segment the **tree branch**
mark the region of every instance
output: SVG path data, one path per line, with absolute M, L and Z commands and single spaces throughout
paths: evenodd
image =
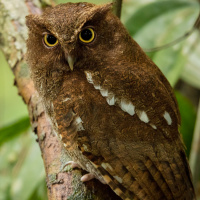
M 154 52 L 169 48 L 170 47 L 171 47 L 179 43 L 189 37 L 196 29 L 200 30 L 200 11 L 199 14 L 192 28 L 183 35 L 176 39 L 168 43 L 161 46 L 147 49 L 142 49 L 146 52 Z M 200 3 L 200 0 L 198 0 L 199 1 Z M 199 5 L 200 7 L 200 4 Z
M 196 192 L 199 196 L 198 186 L 199 187 L 198 183 L 200 178 L 200 145 L 200 98 L 199 100 L 199 104 L 197 114 L 195 129 L 193 138 L 191 150 L 190 155 L 190 165 L 193 176 L 193 181 Z
M 0 48 L 3 52 L 9 64 L 9 65 L 15 76 L 15 84 L 18 89 L 19 95 L 21 95 L 28 108 L 33 131 L 37 134 L 46 173 L 46 179 L 48 190 L 48 198 L 51 200 L 55 199 L 58 200 L 64 199 L 79 200 L 91 199 L 98 200 L 115 200 L 119 199 L 107 185 L 102 185 L 98 180 L 91 181 L 85 184 L 80 181 L 82 175 L 80 170 L 72 170 L 63 171 L 63 167 L 68 160 L 70 160 L 62 144 L 54 134 L 39 97 L 34 87 L 32 80 L 30 79 L 28 67 L 24 59 L 26 51 L 25 39 L 27 36 L 27 29 L 25 25 L 25 16 L 31 13 L 41 13 L 41 3 L 36 0 L 0 0 Z
M 121 16 L 122 2 L 122 0 L 113 0 L 113 12 L 119 19 Z

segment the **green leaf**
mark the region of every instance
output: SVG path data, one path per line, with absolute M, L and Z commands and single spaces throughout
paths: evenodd
M 37 187 L 35 191 L 34 190 L 31 196 L 28 200 L 37 200 L 35 199 L 40 200 L 48 200 L 47 195 L 47 188 L 45 178 L 37 185 Z
M 22 153 L 26 154 L 25 155 L 21 155 L 25 157 L 23 161 L 20 163 L 18 163 L 18 167 L 19 169 L 13 177 L 11 188 L 11 195 L 13 200 L 20 200 L 24 199 L 25 200 L 30 199 L 33 193 L 42 181 L 44 181 L 45 175 L 44 167 L 42 158 L 41 157 L 41 153 L 38 144 L 32 139 L 34 138 L 30 138 L 30 140 L 24 145 L 24 149 Z
M 5 57 L 1 51 L 0 49 L 0 128 L 1 128 L 29 114 L 28 113 L 27 107 L 23 101 L 22 100 L 21 96 L 18 95 L 18 91 L 16 85 L 15 87 L 13 83 L 14 81 L 14 75 L 10 69 L 10 68 Z
M 185 56 L 183 56 L 181 48 L 177 49 L 172 48 L 168 48 L 168 49 L 161 51 L 157 52 L 154 57 L 154 61 L 159 67 L 166 77 L 170 83 L 172 87 L 174 87 L 180 77 L 183 68 L 186 60 Z
M 27 130 L 30 126 L 30 122 L 29 117 L 25 117 L 16 122 L 8 126 L 4 127 L 0 129 L 0 146 L 4 143 L 14 138 L 15 137 L 16 137 Z
M 151 21 L 160 16 L 173 11 L 177 9 L 194 5 L 194 3 L 186 1 L 168 1 L 170 0 L 166 1 L 154 2 L 142 7 L 135 12 L 129 19 L 125 24 L 125 25 L 128 29 L 130 34 L 133 36 L 137 31 L 141 29 L 147 24 Z
M 1 179 L 0 184 L 0 199 L 4 199 L 8 200 L 9 196 L 9 190 L 8 192 L 9 185 L 11 181 L 11 177 L 6 174 L 1 173 L 0 176 L 0 181 Z
M 186 145 L 186 153 L 188 157 L 189 157 L 191 146 L 194 130 L 196 116 L 196 112 L 194 107 L 187 98 L 182 95 L 181 93 L 177 92 L 175 92 L 178 103 L 180 111 L 181 117 L 181 124 L 180 131 L 183 137 L 184 144 Z
M 186 59 L 185 66 L 182 72 L 181 77 L 182 79 L 194 87 L 200 89 L 200 44 L 199 30 L 197 30 L 186 40 L 185 44 L 185 48 L 183 52 L 184 55 Z
M 164 45 L 175 40 L 180 37 L 190 29 L 194 23 L 197 16 L 197 9 L 191 6 L 185 9 L 174 10 L 165 13 L 156 18 L 153 19 L 146 24 L 134 35 L 134 39 L 144 48 L 148 48 L 157 47 Z M 166 76 L 172 86 L 174 86 L 180 77 L 183 73 L 187 61 L 192 51 L 189 52 L 185 49 L 190 49 L 187 41 L 191 36 L 171 47 L 157 52 L 154 52 L 151 56 L 152 59 Z M 187 54 L 184 53 L 187 52 Z

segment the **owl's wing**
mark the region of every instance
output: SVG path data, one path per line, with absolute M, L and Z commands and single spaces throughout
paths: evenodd
M 148 70 L 141 67 L 137 73 L 128 67 L 121 67 L 110 70 L 109 67 L 100 73 L 85 72 L 88 80 L 101 95 L 104 99 L 103 103 L 95 103 L 95 111 L 99 122 L 92 131 L 94 135 L 95 130 L 100 132 L 95 136 L 99 139 L 96 145 L 91 144 L 91 153 L 98 155 L 95 151 L 99 150 L 99 154 L 104 160 L 100 163 L 96 163 L 99 169 L 104 176 L 105 181 L 112 187 L 115 192 L 121 196 L 125 194 L 130 197 L 135 196 L 135 199 L 193 199 L 193 188 L 190 177 L 188 166 L 183 147 L 178 130 L 178 126 L 180 122 L 180 117 L 176 101 L 171 87 L 161 72 L 152 65 Z M 108 106 L 105 107 L 106 101 Z M 96 120 L 94 116 L 93 122 Z M 99 121 L 103 120 L 103 124 Z M 100 79 L 100 76 L 105 78 Z M 101 127 L 99 130 L 98 125 Z
M 153 199 L 158 200 L 163 199 L 186 199 L 188 200 L 193 199 L 194 195 L 187 162 L 185 155 L 183 146 L 178 132 L 179 114 L 175 99 L 171 90 L 170 86 L 165 86 L 163 75 L 158 70 L 157 74 L 142 74 L 142 69 L 139 75 L 131 72 L 133 70 L 122 70 L 116 68 L 112 71 L 107 70 L 93 73 L 89 71 L 85 72 L 89 84 L 80 76 L 68 81 L 66 86 L 66 90 L 70 88 L 70 99 L 76 99 L 76 101 L 68 101 L 68 96 L 61 104 L 71 109 L 66 116 L 62 115 L 63 110 L 59 108 L 57 113 L 60 112 L 62 119 L 56 121 L 63 121 L 59 129 L 63 128 L 62 132 L 67 131 L 68 138 L 65 142 L 69 141 L 72 136 L 78 141 L 79 148 L 102 175 L 105 182 L 123 199 Z M 75 131 L 73 119 L 79 115 L 82 127 L 73 135 Z M 100 77 L 104 77 L 103 81 Z

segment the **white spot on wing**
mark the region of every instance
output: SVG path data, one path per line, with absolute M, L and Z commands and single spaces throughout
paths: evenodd
M 101 86 L 100 88 L 100 85 L 94 85 L 94 88 L 98 90 L 100 90 Z
M 166 111 L 165 112 L 163 116 L 167 122 L 169 126 L 170 125 L 172 124 L 172 120 L 169 113 Z
M 106 98 L 107 103 L 110 105 L 115 105 L 115 97 L 114 96 L 111 98 Z
M 125 100 L 123 99 L 122 99 L 119 106 L 120 106 L 123 111 L 126 112 L 126 109 L 127 105 L 126 107 L 127 104 Z
M 108 95 L 108 90 L 101 88 L 100 87 L 100 92 L 103 97 L 107 97 Z
M 85 130 L 82 124 L 81 123 L 77 125 L 77 131 L 84 131 Z
M 121 109 L 126 112 L 132 116 L 135 114 L 135 106 L 130 102 L 128 102 L 122 99 L 120 105 Z
M 64 146 L 66 147 L 67 146 L 64 142 Z
M 111 171 L 113 171 L 113 169 L 110 164 L 106 163 L 101 163 L 101 166 L 105 169 L 107 170 L 108 169 Z
M 62 139 L 62 135 L 60 134 L 59 134 L 61 139 Z
M 65 102 L 66 102 L 70 100 L 70 98 L 67 98 L 62 101 Z
M 122 183 L 122 178 L 121 178 L 118 176 L 112 176 L 120 183 Z
M 79 117 L 76 118 L 76 123 L 79 124 L 79 123 L 83 123 L 82 119 Z
M 77 127 L 77 131 L 80 131 L 85 130 L 82 124 L 83 122 L 81 118 L 79 117 L 77 117 L 75 122 Z
M 86 77 L 89 83 L 94 84 L 93 82 L 92 75 L 90 72 L 86 71 L 85 70 Z
M 138 116 L 140 119 L 142 121 L 146 123 L 150 122 L 149 121 L 149 119 L 146 112 L 144 111 L 139 111 Z
M 153 129 L 157 129 L 157 127 L 155 125 L 151 124 L 150 124 Z

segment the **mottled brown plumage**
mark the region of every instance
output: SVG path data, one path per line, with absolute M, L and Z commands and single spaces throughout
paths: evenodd
M 101 182 L 106 183 L 124 200 L 191 200 L 195 198 L 190 172 L 178 128 L 180 124 L 180 116 L 176 100 L 171 87 L 165 77 L 158 68 L 145 54 L 139 46 L 130 36 L 118 18 L 111 13 L 111 4 L 98 6 L 87 3 L 68 3 L 46 9 L 41 16 L 31 15 L 27 17 L 27 25 L 29 29 L 29 38 L 27 42 L 27 59 L 30 66 L 32 78 L 45 106 L 54 128 L 62 140 L 73 161 L 77 162 L 82 168 L 95 175 Z M 86 34 L 86 39 L 91 36 L 92 41 L 88 43 L 81 41 L 82 35 Z M 93 40 L 91 28 L 95 32 Z M 51 45 L 46 47 L 49 40 Z M 83 31 L 89 31 L 89 35 Z M 47 44 L 45 38 L 47 36 Z

